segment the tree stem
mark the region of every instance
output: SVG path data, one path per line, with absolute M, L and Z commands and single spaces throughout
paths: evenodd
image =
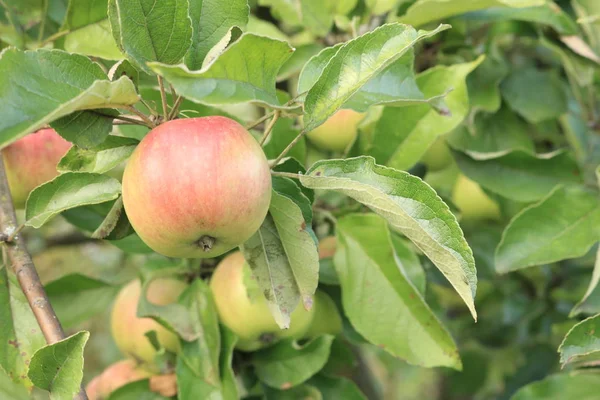
M 306 133 L 306 131 L 302 130 L 294 139 L 281 153 L 271 164 L 271 168 L 274 168 L 287 154 L 299 141 Z
M 157 76 L 160 92 L 163 111 L 163 113 L 165 120 L 168 120 L 169 115 L 168 110 L 167 103 L 167 99 L 165 91 L 164 82 L 162 77 L 161 76 Z
M 13 241 L 3 243 L 14 273 L 44 336 L 48 344 L 52 344 L 64 339 L 65 335 L 61 325 L 54 311 L 38 275 L 25 243 L 24 238 L 20 235 L 15 235 Z M 0 234 L 5 237 L 11 237 L 17 229 L 17 220 L 9 188 L 2 156 L 0 152 Z M 74 397 L 79 400 L 88 400 L 84 388 Z
M 270 122 L 266 127 L 264 131 L 263 135 L 259 143 L 262 146 L 266 141 L 273 129 L 275 124 L 277 121 L 281 113 L 278 109 L 274 113 L 273 117 Z
M 279 176 L 284 177 L 295 179 L 300 179 L 300 176 L 303 176 L 299 173 L 295 174 L 295 173 L 284 172 L 276 171 L 271 171 L 271 174 L 275 176 Z
M 274 111 L 273 111 L 266 114 L 257 120 L 245 126 L 245 129 L 249 130 L 253 128 L 254 128 L 273 116 L 274 115 Z

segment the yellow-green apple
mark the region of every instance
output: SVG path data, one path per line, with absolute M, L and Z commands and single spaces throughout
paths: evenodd
M 170 257 L 195 258 L 205 258 L 218 256 L 241 244 L 256 232 L 267 214 L 271 196 L 271 179 L 269 165 L 262 149 L 256 141 L 240 124 L 226 117 L 214 116 L 208 117 L 173 120 L 158 126 L 148 133 L 134 151 L 125 169 L 123 180 L 123 201 L 130 222 L 142 240 L 155 251 Z
M 2 150 L 5 167 L 13 202 L 16 208 L 23 208 L 30 192 L 38 186 L 58 176 L 57 165 L 72 145 L 52 129 L 41 129 L 14 142 Z
M 122 353 L 140 363 L 144 363 L 151 367 L 153 363 L 156 351 L 144 333 L 151 331 L 156 331 L 159 343 L 167 350 L 176 353 L 180 350 L 179 340 L 176 334 L 168 330 L 157 322 L 150 318 L 140 318 L 136 315 L 141 293 L 141 282 L 136 279 L 122 288 L 114 303 L 111 318 L 111 327 L 113 339 Z M 176 302 L 180 294 L 187 288 L 187 284 L 174 278 L 161 278 L 151 281 L 147 291 L 147 301 L 157 305 L 166 305 Z
M 313 307 L 315 311 L 313 319 L 305 336 L 310 338 L 325 334 L 338 335 L 342 330 L 342 319 L 335 303 L 326 293 L 318 289 L 314 297 Z
M 350 109 L 343 109 L 338 111 L 320 126 L 307 133 L 308 139 L 316 146 L 324 150 L 339 152 L 345 151 L 354 141 L 358 132 L 358 124 L 366 115 L 366 113 L 360 113 Z
M 89 400 L 98 400 L 107 399 L 112 392 L 129 383 L 145 379 L 150 377 L 151 373 L 141 368 L 139 368 L 134 360 L 122 360 L 111 365 L 95 378 L 87 385 L 86 390 Z
M 289 329 L 284 330 L 280 329 L 272 316 L 264 296 L 252 274 L 251 269 L 240 252 L 236 252 L 229 255 L 219 263 L 211 279 L 210 284 L 221 323 L 234 332 L 239 338 L 236 348 L 245 351 L 253 351 L 266 346 L 282 338 L 301 338 L 305 335 L 314 315 L 314 307 L 308 312 L 300 305 L 292 312 L 290 325 Z
M 452 192 L 452 201 L 457 206 L 460 211 L 461 215 L 464 220 L 482 220 L 487 219 L 496 220 L 500 218 L 500 210 L 498 204 L 487 195 L 478 184 L 461 174 L 458 177 Z
M 452 161 L 452 155 L 444 138 L 442 137 L 438 137 L 435 142 L 431 145 L 423 156 L 422 155 L 421 161 L 427 166 L 428 170 L 433 171 L 439 171 L 443 169 L 449 165 Z

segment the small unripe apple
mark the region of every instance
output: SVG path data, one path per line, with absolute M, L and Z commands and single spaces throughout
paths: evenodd
M 310 338 L 325 334 L 338 335 L 342 330 L 342 319 L 335 303 L 325 292 L 318 290 L 316 291 L 314 298 L 313 308 L 315 309 L 315 313 L 313 319 L 305 336 Z
M 236 348 L 245 351 L 253 351 L 266 346 L 282 338 L 300 338 L 304 336 L 313 318 L 314 312 L 314 307 L 308 312 L 300 305 L 292 312 L 290 325 L 289 329 L 284 330 L 280 329 L 270 312 L 265 298 L 252 274 L 251 269 L 240 252 L 236 252 L 229 255 L 219 263 L 211 279 L 210 284 L 221 323 L 226 326 L 239 337 Z
M 38 186 L 58 176 L 57 165 L 60 160 L 67 152 L 72 145 L 52 129 L 41 129 L 14 142 L 2 150 L 6 173 L 14 205 L 17 208 L 23 208 L 30 192 Z
M 123 202 L 130 222 L 142 240 L 155 251 L 169 257 L 190 258 L 205 258 L 218 256 L 238 246 L 255 233 L 261 225 L 267 213 L 271 197 L 271 179 L 269 165 L 260 145 L 240 124 L 226 117 L 214 116 L 200 118 L 180 119 L 167 122 L 155 128 L 140 142 L 126 166 L 123 178 Z
M 438 137 L 435 142 L 431 145 L 421 159 L 421 162 L 423 162 L 429 170 L 434 172 L 439 171 L 450 165 L 453 159 L 447 144 L 443 137 Z
M 111 365 L 95 378 L 87 385 L 86 390 L 89 400 L 100 400 L 107 399 L 112 392 L 125 385 L 136 381 L 145 379 L 150 377 L 151 373 L 140 368 L 136 364 L 134 360 L 123 360 Z
M 329 236 L 324 238 L 319 241 L 318 249 L 319 257 L 320 259 L 329 258 L 333 257 L 336 251 L 337 245 L 337 240 L 335 236 Z
M 320 126 L 307 133 L 307 137 L 314 145 L 323 150 L 338 152 L 343 152 L 353 143 L 356 138 L 358 131 L 358 124 L 366 115 L 366 113 L 360 113 L 350 109 L 343 109 L 338 111 Z
M 458 177 L 452 192 L 452 201 L 459 209 L 464 220 L 484 220 L 486 219 L 495 220 L 499 219 L 501 214 L 498 204 L 487 195 L 478 184 L 461 174 Z
M 113 306 L 111 321 L 112 336 L 121 352 L 139 362 L 152 365 L 156 354 L 156 350 L 144 334 L 149 331 L 156 331 L 159 343 L 167 350 L 176 353 L 180 350 L 179 340 L 176 334 L 168 330 L 157 322 L 150 318 L 140 318 L 136 315 L 141 293 L 141 282 L 136 279 L 124 287 L 118 295 Z M 152 281 L 147 291 L 147 301 L 157 305 L 166 305 L 176 302 L 180 294 L 187 288 L 187 284 L 174 278 L 160 278 Z

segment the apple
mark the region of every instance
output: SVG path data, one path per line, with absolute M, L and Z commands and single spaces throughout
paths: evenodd
M 317 147 L 323 150 L 338 152 L 343 152 L 353 143 L 356 138 L 358 131 L 358 124 L 366 115 L 366 113 L 360 113 L 350 109 L 343 109 L 338 111 L 320 126 L 307 133 L 308 139 Z
M 145 379 L 150 377 L 151 373 L 140 368 L 136 364 L 134 360 L 123 360 L 111 365 L 95 378 L 87 385 L 86 390 L 89 400 L 96 400 L 107 399 L 112 392 L 129 383 Z
M 314 313 L 314 307 L 308 312 L 300 305 L 292 312 L 290 325 L 289 329 L 281 330 L 271 314 L 266 300 L 241 252 L 236 252 L 229 255 L 220 262 L 211 278 L 210 285 L 215 301 L 221 323 L 226 326 L 239 337 L 236 348 L 243 351 L 253 351 L 266 346 L 282 338 L 303 338 L 311 323 Z
M 320 240 L 318 247 L 319 258 L 321 259 L 334 257 L 337 246 L 337 240 L 335 236 L 330 236 L 324 238 Z
M 335 303 L 326 293 L 318 289 L 314 297 L 313 307 L 315 311 L 313 319 L 305 336 L 309 338 L 316 337 L 325 334 L 338 335 L 342 330 L 342 319 Z
M 17 208 L 23 208 L 30 192 L 38 186 L 58 176 L 57 165 L 72 145 L 52 129 L 41 129 L 14 142 L 2 150 L 6 173 L 14 205 Z
M 483 220 L 487 219 L 494 220 L 498 220 L 501 214 L 498 204 L 489 197 L 476 182 L 471 180 L 462 174 L 460 174 L 457 179 L 452 192 L 452 201 L 459 209 L 464 220 Z
M 426 165 L 429 171 L 439 171 L 450 165 L 453 159 L 452 155 L 444 138 L 442 137 L 438 137 L 435 142 L 431 145 L 421 159 L 421 162 Z
M 141 293 L 141 282 L 136 279 L 124 287 L 118 295 L 113 306 L 111 318 L 111 327 L 113 339 L 122 353 L 140 363 L 144 363 L 150 366 L 152 365 L 156 354 L 156 350 L 144 334 L 149 331 L 156 331 L 159 343 L 167 350 L 176 353 L 181 349 L 178 336 L 150 318 L 140 318 L 136 315 Z M 157 305 L 167 305 L 175 302 L 188 285 L 182 281 L 172 278 L 160 278 L 152 281 L 147 292 L 147 300 Z
M 155 251 L 169 257 L 188 258 L 209 258 L 218 256 L 236 247 L 245 241 L 257 231 L 267 214 L 271 197 L 271 179 L 269 165 L 260 145 L 240 124 L 226 117 L 213 116 L 208 117 L 172 120 L 162 124 L 148 133 L 134 151 L 125 169 L 122 186 L 124 206 L 130 222 L 142 240 Z

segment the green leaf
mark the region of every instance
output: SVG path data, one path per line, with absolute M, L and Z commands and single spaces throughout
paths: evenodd
M 232 363 L 234 350 L 238 339 L 236 335 L 226 327 L 221 326 L 221 353 L 219 358 L 223 399 L 227 400 L 231 399 L 234 400 L 240 398 L 238 391 L 236 376 L 233 370 Z
M 121 195 L 114 203 L 105 218 L 95 231 L 92 233 L 91 238 L 96 239 L 105 239 L 110 240 L 121 239 L 129 235 L 135 233 L 124 211 L 123 200 Z
M 69 274 L 47 284 L 45 286 L 46 291 L 63 328 L 70 329 L 87 320 L 93 316 L 105 311 L 111 304 L 119 289 L 119 286 L 114 286 L 106 282 L 102 281 L 79 274 Z M 94 298 L 93 303 L 87 300 Z
M 473 131 L 464 126 L 457 128 L 446 137 L 447 142 L 451 147 L 464 153 L 476 160 L 483 160 L 500 157 L 514 151 L 520 151 L 530 154 L 535 154 L 535 145 L 529 135 L 529 125 L 508 107 L 502 107 L 497 113 L 479 113 L 475 116 Z
M 67 30 L 72 31 L 100 21 L 107 18 L 107 12 L 108 0 L 69 0 L 65 18 L 63 23 L 62 30 Z
M 581 313 L 590 314 L 595 314 L 600 313 L 600 291 L 598 285 L 600 281 L 600 246 L 596 254 L 596 259 L 591 279 L 586 292 L 583 297 L 573 308 L 569 316 L 572 317 Z
M 513 71 L 502 83 L 501 87 L 502 95 L 510 107 L 531 123 L 537 123 L 546 120 L 556 118 L 567 112 L 567 99 L 560 80 L 553 72 L 541 71 L 534 68 L 524 68 L 522 69 Z
M 81 173 L 69 172 L 58 176 L 54 179 L 36 188 L 30 193 L 26 206 L 26 225 L 31 226 L 37 229 L 43 225 L 54 216 L 66 210 L 85 205 L 96 204 L 116 199 L 121 192 L 121 183 L 117 180 L 105 175 L 90 173 Z
M 274 159 L 297 137 L 300 132 L 294 126 L 294 120 L 287 118 L 280 118 L 277 121 L 266 143 L 264 144 L 263 149 L 268 159 Z M 300 160 L 304 160 L 306 156 L 306 141 L 303 136 L 292 149 L 287 153 L 287 157 L 291 157 Z
M 537 201 L 545 197 L 559 184 L 575 184 L 581 182 L 580 172 L 575 161 L 569 153 L 561 152 L 543 156 L 535 156 L 520 152 L 513 152 L 500 157 L 486 160 L 477 161 L 462 153 L 454 152 L 454 158 L 462 172 L 468 177 L 487 189 L 504 197 L 521 202 L 530 202 Z
M 204 281 L 197 279 L 192 284 L 181 296 L 179 304 L 185 306 L 190 315 L 194 315 L 194 330 L 200 334 L 193 342 L 182 342 L 182 352 L 178 356 L 176 369 L 178 390 L 178 396 L 184 399 L 200 398 L 198 399 L 218 398 L 221 391 L 219 355 L 221 348 L 221 340 L 217 313 L 210 289 Z
M 323 400 L 323 399 L 318 389 L 313 386 L 307 384 L 303 384 L 286 390 L 280 390 L 276 389 L 266 386 L 263 387 L 264 397 L 265 400 L 296 400 L 300 399 L 305 400 Z
M 198 70 L 202 68 L 204 59 L 209 52 L 225 35 L 233 25 L 242 28 L 248 23 L 249 9 L 247 0 L 202 0 L 202 1 L 190 1 L 190 15 L 192 22 L 192 43 L 185 57 L 185 63 L 190 70 Z
M 0 149 L 23 136 L 34 131 L 55 120 L 79 110 L 95 109 L 135 104 L 139 99 L 133 84 L 127 77 L 122 77 L 113 82 L 109 81 L 99 65 L 82 56 L 55 50 L 40 50 L 24 52 L 14 49 L 5 49 L 0 56 L 0 96 L 3 100 L 3 106 L 0 111 Z M 19 86 L 13 83 L 19 81 Z
M 31 360 L 28 373 L 29 377 L 36 387 L 46 390 L 50 392 L 50 399 L 55 399 L 60 400 L 73 398 L 75 394 L 79 392 L 83 375 L 83 354 L 84 348 L 89 338 L 89 332 L 82 331 L 51 345 L 44 346 L 35 353 Z
M 600 390 L 600 375 L 593 373 L 577 372 L 573 372 L 568 374 L 556 374 L 539 381 L 531 383 L 518 390 L 511 398 L 511 400 L 563 400 L 570 399 L 591 400 L 595 398 Z
M 342 377 L 335 377 L 319 374 L 312 377 L 308 382 L 308 384 L 312 385 L 320 391 L 324 399 L 331 399 L 340 398 L 346 400 L 366 400 L 366 397 L 360 390 L 353 381 Z
M 489 55 L 467 78 L 468 94 L 472 110 L 477 111 L 481 110 L 486 112 L 495 113 L 501 107 L 501 96 L 499 87 L 500 83 L 509 72 L 508 64 L 502 59 Z
M 588 318 L 574 325 L 564 338 L 558 349 L 560 356 L 560 360 L 563 368 L 567 364 L 577 361 L 580 357 L 589 355 L 600 351 L 600 315 Z
M 293 201 L 300 209 L 307 225 L 311 225 L 313 215 L 311 202 L 304 194 L 298 185 L 292 180 L 288 178 L 278 177 L 276 176 L 272 178 L 273 190 L 281 195 L 286 197 Z
M 302 23 L 300 11 L 300 5 L 298 0 L 258 0 L 258 4 L 262 6 L 270 7 L 271 13 L 278 19 L 284 21 L 291 26 L 300 26 Z
M 26 387 L 22 385 L 11 380 L 9 376 L 0 368 L 0 398 L 15 400 L 30 400 L 31 398 L 28 392 Z
M 477 282 L 475 266 L 472 253 L 454 216 L 432 188 L 420 179 L 405 172 L 376 165 L 373 158 L 364 156 L 345 160 L 329 160 L 316 162 L 306 174 L 300 176 L 301 183 L 309 188 L 338 191 L 364 204 L 388 221 L 392 227 L 405 235 L 428 257 L 446 277 L 465 302 L 474 318 L 476 318 L 474 303 Z
M 392 235 L 391 238 L 395 256 L 396 256 L 396 262 L 399 268 L 407 279 L 412 283 L 422 296 L 425 296 L 426 284 L 426 275 L 418 256 L 412 248 L 406 239 L 402 238 L 398 235 Z
M 597 193 L 586 188 L 575 186 L 558 187 L 545 198 L 522 211 L 513 218 L 503 233 L 501 241 L 496 250 L 496 269 L 500 274 L 531 266 L 544 264 L 581 256 L 587 252 L 600 238 L 600 203 Z
M 304 106 L 305 114 L 304 122 L 306 131 L 310 131 L 323 123 L 332 115 L 364 85 L 399 59 L 419 41 L 432 36 L 450 27 L 444 24 L 432 31 L 416 31 L 411 27 L 399 24 L 387 24 L 345 43 L 337 48 L 335 53 L 331 50 L 326 53 L 333 55 L 325 65 L 319 77 L 307 93 Z M 323 57 L 321 52 L 315 57 Z
M 91 24 L 68 34 L 65 36 L 64 49 L 69 52 L 111 60 L 119 60 L 125 58 L 119 49 L 111 32 L 110 25 L 108 19 L 104 19 L 96 23 Z
M 465 80 L 467 76 L 485 59 L 481 57 L 473 62 L 448 66 L 440 66 L 432 68 L 420 74 L 417 78 L 417 83 L 427 98 L 453 89 L 444 99 L 451 115 L 441 115 L 428 105 L 415 105 L 397 109 L 386 107 L 376 125 L 372 141 L 367 150 L 368 154 L 373 156 L 379 163 L 387 165 L 397 169 L 409 169 L 421 158 L 438 137 L 456 128 L 465 117 L 469 109 L 469 102 Z
M 579 18 L 578 22 L 580 23 L 590 43 L 597 53 L 600 52 L 600 27 L 598 26 L 597 17 L 600 12 L 600 8 L 598 7 L 598 3 L 593 0 L 574 0 L 572 3 L 573 9 Z
M 120 48 L 136 66 L 147 73 L 152 72 L 146 63 L 151 62 L 158 62 L 171 65 L 180 62 L 191 45 L 192 35 L 191 21 L 188 12 L 189 5 L 188 0 L 163 0 L 159 1 L 149 0 L 110 0 L 108 10 L 109 19 L 115 40 Z
M 286 42 L 246 33 L 228 47 L 215 59 L 199 71 L 191 71 L 184 65 L 171 66 L 158 63 L 149 63 L 150 68 L 156 73 L 162 76 L 174 86 L 178 93 L 193 101 L 205 104 L 222 104 L 241 103 L 250 101 L 274 107 L 281 106 L 276 94 L 276 79 L 278 71 L 291 55 L 293 50 Z
M 5 371 L 14 383 L 29 388 L 33 385 L 27 377 L 28 366 L 33 355 L 39 348 L 45 345 L 45 340 L 24 294 L 16 281 L 15 274 L 8 274 L 6 267 L 2 267 L 2 260 L 0 257 L 0 321 L 0 343 L 0 372 Z
M 288 328 L 290 321 L 290 315 L 298 305 L 300 299 L 305 309 L 310 309 L 312 305 L 312 297 L 317 287 L 319 266 L 317 246 L 308 229 L 300 208 L 293 200 L 286 196 L 273 191 L 269 213 L 260 229 L 247 241 L 240 248 L 268 302 L 270 310 L 278 325 L 283 329 Z
M 106 139 L 113 128 L 113 117 L 118 115 L 117 110 L 107 109 L 90 111 L 78 111 L 66 116 L 60 118 L 50 123 L 50 126 L 57 131 L 57 133 L 67 140 L 80 147 L 87 148 L 95 146 L 101 143 Z
M 87 149 L 77 147 L 73 146 L 61 160 L 57 166 L 58 172 L 85 172 L 102 174 L 116 167 L 128 158 L 138 144 L 138 140 L 111 135 L 100 145 Z
M 373 214 L 353 214 L 338 220 L 337 228 L 338 250 L 333 259 L 341 285 L 344 312 L 356 330 L 370 342 L 384 349 L 391 354 L 401 358 L 412 364 L 425 367 L 444 366 L 460 369 L 461 363 L 457 348 L 447 330 L 429 308 L 417 290 L 404 275 L 395 260 L 395 255 L 389 231 L 384 220 Z
M 133 382 L 120 387 L 111 393 L 107 399 L 108 400 L 133 400 L 131 399 L 140 400 L 167 400 L 167 398 L 159 394 L 152 391 L 148 379 L 144 379 Z
M 302 0 L 300 3 L 300 14 L 302 17 L 302 26 L 317 36 L 323 37 L 327 35 L 333 24 L 336 7 L 336 3 L 340 0 Z
M 419 0 L 410 6 L 406 12 L 398 21 L 415 26 L 421 26 L 431 22 L 442 20 L 446 20 L 450 17 L 466 13 L 472 11 L 495 7 L 520 7 L 537 6 L 543 4 L 545 0 L 474 0 L 470 1 L 442 0 Z
M 321 370 L 328 360 L 333 339 L 333 335 L 322 335 L 301 346 L 297 344 L 292 340 L 285 340 L 269 348 L 259 351 L 254 354 L 252 359 L 256 374 L 262 382 L 274 388 L 281 389 L 288 389 L 298 385 L 304 382 Z
M 293 54 L 292 55 L 281 68 L 278 75 L 278 81 L 286 80 L 300 72 L 310 59 L 322 50 L 323 46 L 318 43 L 310 43 L 297 46 Z

